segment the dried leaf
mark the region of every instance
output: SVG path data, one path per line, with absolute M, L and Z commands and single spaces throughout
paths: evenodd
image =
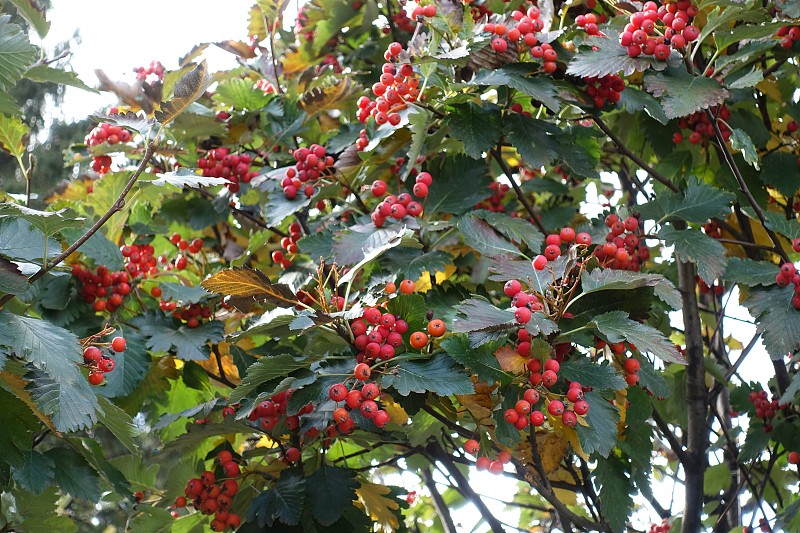
M 518 354 L 516 350 L 510 346 L 505 345 L 498 349 L 495 353 L 495 355 L 500 363 L 502 369 L 507 372 L 511 372 L 515 374 L 520 374 L 526 370 L 526 366 L 528 359 Z
M 372 483 L 363 480 L 360 487 L 356 489 L 356 493 L 370 518 L 376 523 L 384 527 L 393 530 L 399 529 L 399 521 L 397 515 L 400 503 L 384 496 L 392 491 L 390 488 L 385 486 Z
M 293 306 L 299 303 L 296 296 L 287 284 L 273 284 L 267 275 L 260 271 L 244 268 L 236 268 L 218 272 L 205 280 L 200 284 L 208 291 L 231 296 L 240 299 L 269 302 L 279 306 L 286 307 Z
M 192 70 L 182 77 L 175 85 L 172 98 L 161 104 L 161 109 L 155 113 L 155 118 L 163 124 L 167 124 L 173 120 L 199 98 L 204 93 L 210 82 L 210 76 L 208 70 L 207 64 L 204 60 Z
M 358 85 L 349 78 L 336 79 L 332 84 L 321 87 L 317 87 L 305 93 L 302 97 L 300 103 L 300 107 L 310 116 L 312 116 L 326 110 L 335 109 L 340 108 L 343 102 L 354 97 L 359 91 Z

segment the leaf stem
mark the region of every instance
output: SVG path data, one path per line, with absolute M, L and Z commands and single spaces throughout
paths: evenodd
M 498 147 L 490 152 L 500 167 L 502 172 L 505 174 L 513 188 L 520 202 L 528 213 L 532 221 L 542 233 L 546 236 L 548 232 L 539 219 L 532 206 L 528 201 L 520 187 L 513 176 L 513 174 L 503 159 Z

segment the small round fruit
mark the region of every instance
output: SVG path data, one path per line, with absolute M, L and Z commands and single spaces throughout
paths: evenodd
M 288 461 L 293 463 L 298 461 L 301 456 L 300 450 L 296 447 L 291 447 L 286 450 L 285 456 Z
M 85 349 L 83 354 L 85 362 L 90 363 L 92 362 L 97 363 L 102 359 L 102 353 L 100 349 L 94 346 L 90 346 Z
M 564 405 L 561 401 L 557 400 L 552 400 L 548 405 L 548 411 L 551 415 L 556 416 L 560 416 L 564 413 L 565 409 Z
M 539 255 L 533 260 L 532 264 L 533 268 L 538 271 L 544 270 L 548 262 L 547 258 L 543 255 Z
M 100 371 L 92 371 L 88 377 L 88 381 L 91 385 L 95 386 L 99 385 L 103 382 L 104 378 L 104 373 Z
M 525 324 L 529 322 L 531 318 L 531 310 L 526 307 L 520 307 L 515 310 L 514 316 L 517 323 L 521 324 Z
M 437 338 L 443 336 L 446 331 L 446 325 L 442 320 L 436 319 L 428 323 L 427 330 L 431 337 Z
M 800 461 L 800 454 L 796 451 L 792 451 L 788 453 L 787 461 L 788 459 L 789 464 L 797 465 Z
M 112 341 L 111 345 L 113 350 L 118 353 L 125 351 L 127 343 L 125 338 L 121 337 L 115 337 Z
M 577 423 L 577 419 L 576 414 L 572 411 L 565 411 L 562 415 L 562 421 L 565 426 L 570 427 L 574 427 Z
M 225 475 L 225 476 L 230 478 L 238 476 L 240 473 L 240 469 L 238 463 L 231 461 L 221 466 Z
M 354 371 L 354 375 L 357 379 L 361 380 L 365 380 L 369 378 L 371 374 L 371 370 L 369 365 L 365 363 L 360 363 L 356 365 Z
M 513 297 L 522 290 L 521 284 L 517 279 L 513 279 L 506 282 L 504 286 L 504 292 L 508 297 Z
M 579 400 L 574 403 L 573 408 L 574 412 L 578 415 L 584 415 L 588 412 L 589 408 L 589 404 L 584 400 Z
M 415 282 L 411 280 L 405 279 L 400 283 L 399 289 L 402 294 L 412 294 L 415 289 Z
M 387 186 L 385 182 L 381 180 L 377 180 L 371 184 L 370 189 L 373 196 L 378 197 L 383 196 L 387 190 Z
M 635 374 L 639 372 L 640 368 L 640 364 L 637 359 L 629 358 L 624 363 L 624 369 L 627 374 Z
M 485 456 L 482 456 L 476 459 L 476 468 L 480 471 L 489 469 L 491 462 L 489 458 Z
M 329 390 L 329 396 L 333 401 L 338 402 L 344 401 L 346 397 L 348 392 L 347 388 L 342 384 L 334 384 Z
M 385 287 L 384 290 L 387 294 L 394 294 L 397 290 L 396 284 L 392 282 L 388 282 Z
M 494 460 L 496 461 L 491 461 L 489 467 L 489 471 L 494 474 L 498 475 L 503 472 L 503 463 L 498 460 Z
M 419 349 L 424 347 L 428 342 L 428 337 L 424 332 L 418 331 L 411 334 L 410 339 L 410 344 L 412 348 Z
M 510 424 L 515 424 L 519 418 L 520 413 L 513 409 L 507 409 L 504 413 L 504 420 Z
M 233 456 L 230 451 L 225 450 L 223 450 L 218 453 L 217 460 L 220 465 L 224 464 L 233 460 Z
M 541 411 L 537 410 L 530 413 L 529 417 L 531 425 L 537 427 L 541 426 L 544 422 L 545 418 L 544 414 Z
M 115 367 L 115 363 L 113 359 L 107 358 L 102 358 L 98 363 L 98 369 L 105 373 L 113 371 Z
M 417 182 L 413 187 L 412 191 L 415 196 L 419 198 L 425 198 L 428 194 L 428 187 L 425 183 Z
M 565 227 L 560 231 L 559 235 L 562 241 L 568 243 L 575 241 L 576 234 L 574 229 L 569 227 Z
M 539 393 L 536 389 L 530 388 L 525 391 L 523 395 L 523 399 L 531 405 L 535 405 L 539 401 L 540 397 Z
M 479 452 L 480 446 L 478 442 L 473 439 L 469 439 L 464 444 L 464 449 L 468 454 L 475 455 Z

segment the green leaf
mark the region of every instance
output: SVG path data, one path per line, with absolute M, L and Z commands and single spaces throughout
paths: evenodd
M 633 114 L 643 110 L 650 116 L 662 124 L 666 125 L 669 120 L 665 114 L 661 104 L 653 97 L 647 93 L 630 86 L 627 86 L 621 94 L 620 103 L 625 109 L 629 113 Z
M 163 282 L 158 285 L 162 292 L 162 298 L 166 300 L 170 300 L 185 304 L 197 303 L 209 297 L 210 293 L 201 286 L 186 286 L 179 283 L 167 282 Z
M 18 105 L 12 96 L 7 93 L 0 93 L 0 114 L 12 116 L 21 114 L 21 111 Z
M 251 79 L 234 78 L 227 80 L 218 84 L 213 97 L 214 102 L 223 107 L 232 107 L 237 110 L 246 111 L 251 111 L 260 109 L 266 106 L 276 96 L 273 94 L 267 94 L 262 90 L 256 87 Z
M 473 102 L 462 104 L 454 105 L 447 115 L 446 123 L 449 127 L 451 135 L 464 143 L 466 153 L 474 159 L 481 159 L 484 152 L 488 152 L 495 147 L 502 133 L 501 125 L 500 108 L 493 104 L 487 104 L 479 105 Z
M 386 306 L 388 311 L 394 315 L 403 318 L 409 325 L 409 331 L 422 330 L 426 328 L 429 321 L 425 318 L 428 308 L 425 298 L 420 294 L 401 295 L 401 294 L 388 301 Z
M 484 220 L 497 231 L 513 241 L 520 243 L 524 243 L 532 252 L 537 253 L 541 250 L 544 239 L 544 235 L 530 222 L 521 218 L 513 218 L 503 213 L 493 212 L 481 209 L 469 214 Z M 531 182 L 542 181 L 540 180 L 532 180 Z
M 431 123 L 433 119 L 433 112 L 418 106 L 412 105 L 408 111 L 408 127 L 411 132 L 411 144 L 408 149 L 407 160 L 411 161 L 415 161 L 421 153 L 425 143 L 429 138 L 429 131 Z M 409 178 L 412 166 L 407 164 L 403 180 L 410 182 Z
M 280 479 L 274 488 L 264 491 L 253 500 L 248 511 L 248 521 L 257 521 L 261 528 L 272 527 L 276 519 L 287 525 L 297 525 L 300 521 L 300 517 L 305 497 L 305 480 L 300 473 L 292 470 L 283 470 Z
M 96 266 L 105 265 L 110 271 L 118 271 L 124 269 L 124 261 L 119 247 L 105 237 L 101 232 L 97 232 L 84 243 L 79 249 L 80 253 L 93 260 Z M 82 229 L 67 230 L 62 232 L 65 238 L 72 244 L 82 237 L 88 228 L 80 228 Z
M 607 457 L 617 441 L 617 423 L 619 419 L 619 410 L 596 392 L 589 392 L 584 395 L 584 399 L 589 404 L 590 408 L 584 418 L 589 427 L 579 424 L 576 428 L 581 446 L 585 453 L 590 454 L 596 452 L 603 457 Z
M 639 351 L 650 353 L 667 362 L 685 364 L 685 360 L 676 347 L 674 343 L 670 342 L 661 332 L 651 326 L 629 319 L 628 314 L 622 311 L 612 311 L 594 317 L 592 323 L 608 342 L 614 343 L 626 341 L 635 345 Z
M 68 331 L 43 320 L 18 316 L 7 312 L 0 312 L 0 345 L 9 346 L 18 356 L 46 374 L 32 372 L 33 380 L 29 389 L 33 398 L 44 412 L 50 415 L 59 431 L 72 431 L 90 426 L 96 421 L 97 399 L 80 370 L 78 365 L 82 363 L 83 359 L 78 338 Z
M 54 481 L 61 491 L 77 498 L 82 498 L 94 503 L 100 500 L 101 492 L 98 482 L 98 477 L 82 456 L 70 448 L 58 447 L 49 450 L 44 454 L 58 466 L 54 470 Z
M 487 257 L 495 257 L 505 255 L 519 256 L 523 255 L 516 246 L 501 236 L 485 221 L 471 213 L 464 216 L 459 222 L 457 226 L 463 237 L 466 244 Z
M 50 27 L 50 22 L 45 19 L 45 11 L 37 1 L 33 0 L 10 0 L 10 3 L 16 7 L 18 14 L 26 20 L 42 39 L 47 35 Z
M 667 62 L 657 60 L 652 56 L 641 56 L 633 59 L 629 56 L 626 48 L 619 45 L 619 32 L 613 28 L 605 26 L 601 29 L 606 36 L 595 36 L 586 38 L 582 43 L 592 49 L 584 50 L 574 55 L 567 68 L 567 74 L 584 78 L 591 77 L 604 77 L 622 71 L 624 76 L 628 76 L 636 72 L 643 72 L 647 70 L 664 70 L 669 64 L 680 63 L 680 54 L 673 52 Z
M 651 472 L 651 456 L 653 449 L 653 443 L 652 439 L 654 430 L 648 421 L 652 415 L 653 407 L 647 392 L 640 387 L 629 387 L 627 391 L 627 407 L 624 434 L 624 439 L 619 439 L 618 446 L 628 455 L 632 458 L 634 467 L 639 470 L 644 470 L 647 475 Z
M 598 494 L 603 515 L 614 533 L 626 531 L 626 522 L 633 509 L 634 503 L 631 494 L 633 487 L 631 481 L 626 474 L 623 463 L 616 457 L 609 457 L 608 459 L 599 461 L 593 473 L 595 483 L 600 486 Z
M 756 147 L 751 139 L 744 130 L 738 128 L 732 129 L 732 134 L 730 138 L 731 149 L 740 151 L 745 161 L 756 169 L 759 169 L 759 158 Z
M 741 446 L 738 460 L 744 464 L 758 458 L 762 455 L 769 445 L 771 438 L 771 433 L 764 431 L 762 424 L 750 424 L 746 435 L 744 444 Z
M 794 401 L 794 399 L 798 392 L 800 392 L 800 373 L 798 373 L 793 376 L 790 384 L 784 393 L 779 400 L 780 404 L 788 404 Z
M 481 297 L 477 296 L 463 301 L 456 309 L 458 313 L 464 315 L 464 317 L 459 317 L 453 324 L 452 331 L 458 333 L 480 331 L 496 331 L 509 329 L 513 327 L 516 323 L 513 312 L 507 309 L 500 309 Z
M 132 418 L 127 413 L 105 398 L 100 397 L 99 402 L 101 409 L 99 416 L 99 422 L 105 426 L 119 441 L 122 445 L 132 453 L 139 454 L 140 452 L 139 446 L 135 439 L 140 433 Z
M 766 349 L 773 360 L 783 359 L 786 355 L 794 352 L 800 348 L 800 312 L 791 305 L 791 300 L 794 294 L 793 285 L 786 287 L 774 287 L 764 290 L 753 290 L 750 295 L 744 302 L 750 313 L 756 320 L 757 332 L 761 334 Z
M 726 270 L 722 277 L 726 281 L 751 286 L 761 285 L 768 286 L 772 285 L 776 283 L 776 277 L 779 272 L 779 267 L 771 262 L 765 261 L 757 261 L 747 258 L 732 257 L 728 259 Z
M 555 135 L 561 132 L 549 123 L 516 113 L 512 113 L 505 117 L 504 132 L 514 147 L 528 164 L 534 168 L 547 165 L 558 158 L 560 154 L 560 145 Z
M 671 226 L 664 226 L 658 233 L 658 237 L 664 240 L 667 246 L 674 246 L 676 255 L 679 260 L 694 262 L 697 266 L 698 274 L 706 283 L 710 285 L 725 272 L 726 265 L 725 248 L 719 241 L 698 230 L 690 229 L 678 230 Z
M 458 155 L 446 157 L 438 157 L 432 160 L 427 171 L 436 177 L 430 187 L 425 208 L 427 212 L 460 214 L 470 210 L 477 204 L 488 198 L 491 194 L 489 187 L 491 182 L 485 165 L 475 164 L 475 160 L 465 155 Z
M 716 188 L 693 177 L 684 193 L 663 193 L 658 195 L 656 199 L 640 206 L 638 210 L 645 218 L 652 219 L 659 223 L 675 220 L 683 220 L 687 222 L 702 224 L 715 217 L 724 218 L 730 211 L 730 204 L 735 198 L 734 194 Z
M 762 171 L 759 177 L 762 182 L 769 186 L 774 188 L 786 197 L 792 197 L 800 186 L 800 167 L 797 163 L 798 156 L 790 152 L 780 151 L 776 151 L 764 157 Z
M 676 311 L 682 306 L 680 293 L 669 280 L 658 274 L 648 274 L 637 272 L 598 268 L 584 274 L 581 278 L 582 295 L 604 290 L 628 290 L 646 286 L 653 287 L 656 296 Z
M 546 76 L 533 76 L 530 64 L 518 63 L 520 64 L 512 64 L 493 70 L 486 69 L 479 71 L 469 83 L 471 85 L 504 85 L 515 89 L 543 104 L 553 112 L 558 112 L 560 107 L 557 88 L 552 79 Z
M 132 328 L 128 328 L 123 332 L 127 341 L 127 346 L 124 352 L 116 354 L 114 358 L 116 363 L 114 372 L 106 374 L 106 382 L 98 393 L 108 398 L 118 398 L 130 395 L 142 381 L 150 369 L 150 356 L 147 351 L 145 338 L 140 332 Z
M 306 502 L 312 514 L 317 521 L 324 526 L 331 525 L 339 519 L 346 508 L 350 507 L 356 498 L 355 489 L 358 485 L 351 470 L 330 466 L 324 464 L 306 479 Z
M 36 50 L 18 24 L 10 23 L 11 15 L 0 15 L 0 90 L 8 90 L 19 80 L 27 68 L 34 60 L 36 56 Z
M 32 446 L 34 431 L 39 431 L 40 423 L 38 419 L 22 401 L 11 393 L 0 387 L 0 403 L 3 407 L 0 411 L 0 427 L 5 428 L 0 434 L 0 464 L 8 464 L 14 466 L 22 464 L 24 457 L 24 453 L 30 451 Z
M 562 363 L 559 372 L 560 377 L 572 381 L 576 381 L 587 387 L 591 387 L 597 390 L 605 390 L 607 389 L 618 390 L 626 388 L 627 384 L 621 375 L 613 366 L 606 364 L 593 363 L 584 358 L 573 361 L 566 361 Z
M 25 490 L 37 495 L 42 493 L 53 481 L 55 474 L 55 462 L 47 456 L 35 450 L 24 453 L 24 460 L 22 465 L 13 469 L 13 476 L 15 481 Z
M 660 371 L 656 370 L 647 360 L 640 363 L 639 380 L 639 385 L 643 388 L 649 391 L 658 399 L 663 399 L 669 397 L 672 392 L 667 382 Z
M 721 103 L 730 96 L 729 91 L 720 85 L 715 79 L 701 76 L 692 76 L 682 68 L 671 68 L 662 73 L 650 73 L 645 75 L 644 82 L 647 91 L 661 99 L 664 111 L 667 117 L 671 119 L 689 115 L 699 110 L 708 108 Z
M 72 210 L 64 209 L 57 211 L 41 211 L 29 208 L 21 205 L 10 203 L 2 203 L 0 206 L 0 217 L 9 218 L 19 218 L 25 220 L 38 229 L 47 236 L 51 236 L 65 229 L 80 227 L 85 219 L 77 216 Z
M 432 276 L 437 272 L 444 272 L 447 266 L 453 263 L 453 258 L 449 253 L 439 250 L 424 253 L 419 249 L 407 247 L 396 247 L 386 252 L 380 260 L 381 265 L 388 271 L 404 278 L 413 280 L 417 279 L 424 273 L 428 273 Z
M 196 170 L 184 167 L 177 169 L 179 170 L 158 174 L 158 179 L 148 180 L 139 180 L 139 186 L 153 185 L 161 187 L 167 185 L 173 186 L 182 189 L 224 185 L 229 183 L 227 179 L 218 177 L 205 177 L 197 174 Z
M 469 338 L 465 335 L 453 335 L 443 340 L 440 345 L 450 357 L 473 372 L 480 380 L 484 380 L 490 385 L 496 381 L 508 383 L 513 379 L 513 375 L 504 371 L 494 354 L 492 344 L 485 344 L 475 349 L 471 348 Z
M 167 510 L 147 505 L 136 505 L 136 513 L 130 521 L 129 528 L 130 533 L 172 533 L 176 520 Z
M 37 65 L 30 68 L 25 72 L 24 77 L 36 82 L 45 83 L 54 83 L 60 85 L 70 86 L 97 94 L 99 94 L 99 91 L 86 85 L 79 77 L 77 73 L 51 67 L 47 65 Z
M 779 21 L 775 22 L 768 22 L 757 25 L 723 26 L 714 32 L 714 40 L 718 50 L 722 51 L 733 43 L 739 43 L 743 41 L 755 40 L 773 36 L 786 23 Z
M 454 361 L 442 353 L 424 361 L 412 360 L 400 361 L 396 366 L 389 360 L 389 373 L 383 377 L 381 382 L 384 387 L 393 387 L 401 396 L 407 396 L 412 392 L 421 393 L 432 392 L 440 396 L 449 396 L 455 394 L 470 394 L 474 393 L 473 383 L 467 374 L 458 368 Z
M 27 277 L 21 273 L 18 266 L 10 261 L 0 256 L 0 292 L 11 294 L 21 294 L 27 292 L 30 287 Z
M 262 207 L 262 214 L 268 227 L 279 225 L 288 217 L 310 205 L 311 199 L 307 197 L 303 194 L 299 194 L 295 199 L 288 199 L 284 194 L 278 179 L 266 178 L 259 186 L 260 189 L 268 193 L 268 200 Z
M 0 147 L 8 152 L 15 158 L 21 158 L 26 150 L 27 142 L 26 138 L 29 132 L 29 127 L 16 116 L 12 117 L 0 114 Z
M 312 357 L 301 359 L 296 359 L 292 356 L 288 354 L 281 354 L 272 356 L 264 356 L 248 367 L 246 374 L 237 387 L 230 394 L 228 400 L 232 403 L 238 402 L 261 385 L 276 378 L 286 377 L 296 370 L 304 368 L 309 368 L 311 364 L 318 360 L 318 357 Z
M 224 338 L 224 327 L 222 323 L 216 320 L 208 322 L 196 328 L 192 328 L 182 325 L 176 329 L 171 318 L 160 318 L 151 313 L 137 317 L 133 320 L 133 324 L 138 327 L 147 339 L 146 343 L 148 348 L 154 352 L 168 353 L 174 350 L 176 356 L 180 359 L 188 361 L 195 360 L 207 360 L 210 355 L 209 343 L 216 343 Z
M 155 112 L 155 117 L 160 123 L 165 125 L 172 121 L 178 115 L 188 108 L 194 102 L 203 95 L 210 82 L 210 78 L 206 62 L 203 61 L 192 70 L 179 79 L 175 85 L 172 98 L 161 104 L 161 108 Z

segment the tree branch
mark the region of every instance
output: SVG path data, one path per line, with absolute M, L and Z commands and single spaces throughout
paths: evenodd
M 680 191 L 670 180 L 658 172 L 637 155 L 628 148 L 623 142 L 608 126 L 599 116 L 592 116 L 592 118 L 597 125 L 611 140 L 621 154 L 627 157 L 650 175 L 669 189 L 674 192 Z
M 451 515 L 447 506 L 437 488 L 430 469 L 426 467 L 422 469 L 421 474 L 426 486 L 430 492 L 433 500 L 434 508 L 442 524 L 445 533 L 457 533 L 457 531 Z
M 688 361 L 686 373 L 687 431 L 687 447 L 684 453 L 685 489 L 685 507 L 681 533 L 695 533 L 702 529 L 702 518 L 704 498 L 704 475 L 707 464 L 706 451 L 708 447 L 708 437 L 706 421 L 708 394 L 705 382 L 704 347 L 701 324 L 695 288 L 695 271 L 694 264 L 678 260 L 678 269 L 686 343 L 686 354 Z
M 528 201 L 520 187 L 516 182 L 511 171 L 504 161 L 500 152 L 497 148 L 490 152 L 500 167 L 502 172 L 506 175 L 514 190 L 520 202 L 528 213 L 532 221 L 543 234 L 547 236 L 548 232 L 539 219 L 532 206 Z
M 125 205 L 125 198 L 145 169 L 156 150 L 157 145 L 156 141 L 152 141 L 147 146 L 141 162 L 130 178 L 126 185 L 115 201 L 109 208 L 105 214 L 100 217 L 78 240 L 58 256 L 51 262 L 46 264 L 37 272 L 28 278 L 28 283 L 33 283 L 62 262 L 93 236 L 112 216 L 123 209 Z M 15 296 L 6 293 L 0 300 L 0 309 Z

